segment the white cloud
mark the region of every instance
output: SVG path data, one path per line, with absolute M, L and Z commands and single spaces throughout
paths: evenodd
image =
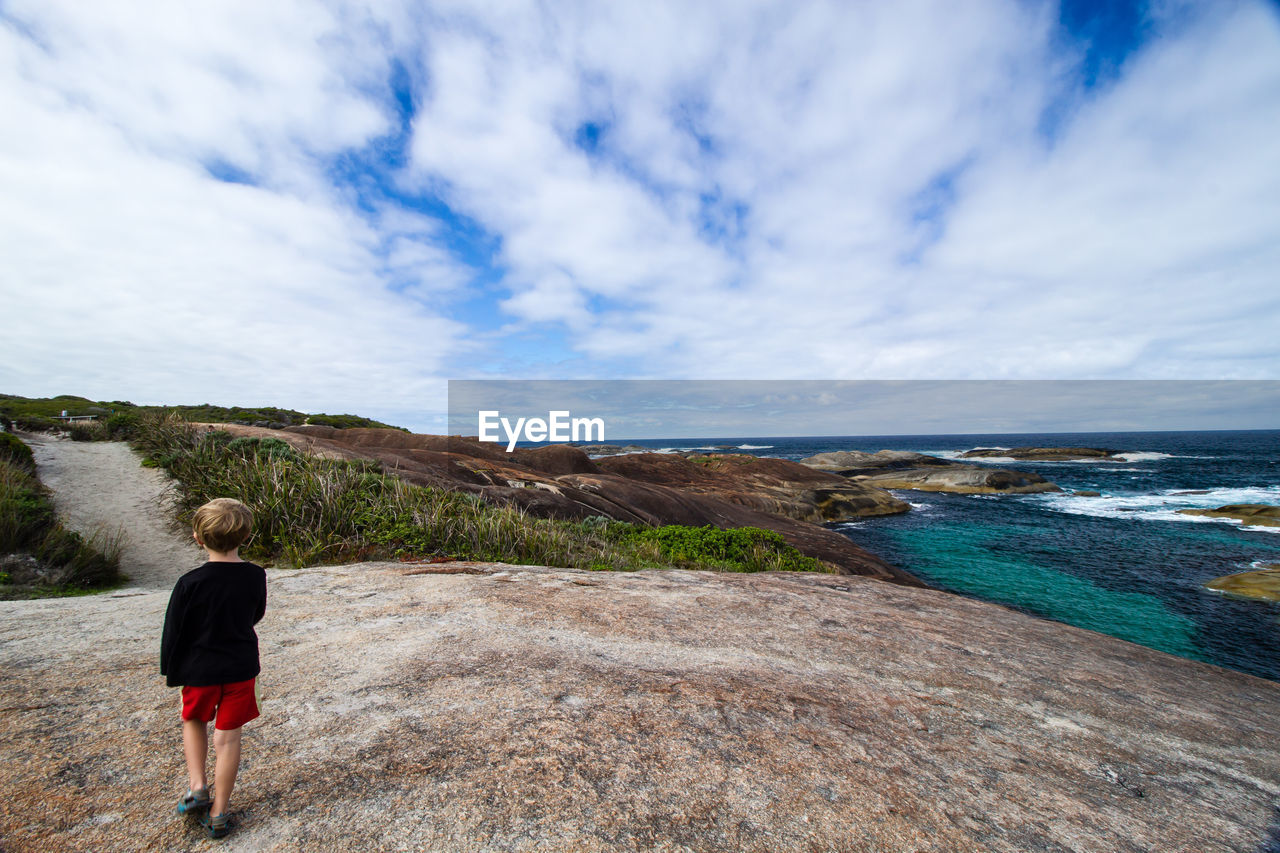
M 0 26 L 0 108 L 9 129 L 0 140 L 0 255 L 6 259 L 0 282 L 7 306 L 0 323 L 6 391 L 32 394 L 79 393 L 98 397 L 290 405 L 318 412 L 434 406 L 446 360 L 468 348 L 460 325 L 445 317 L 432 298 L 465 285 L 468 272 L 433 241 L 434 223 L 401 211 L 372 220 L 357 214 L 324 175 L 322 155 L 361 145 L 389 127 L 381 105 L 361 90 L 387 63 L 334 47 L 352 37 L 323 7 L 246 4 L 241 8 L 58 7 L 43 3 L 9 8 L 27 32 Z M 206 172 L 208 162 L 247 171 L 257 185 L 224 183 Z
M 0 293 L 14 309 L 0 317 L 2 390 L 194 401 L 200 398 L 374 411 L 442 408 L 439 377 L 490 364 L 526 374 L 741 377 L 1273 377 L 1280 368 L 1274 276 L 1280 257 L 1280 23 L 1261 1 L 1197 8 L 1153 5 L 1150 37 L 1105 87 L 1075 91 L 1080 52 L 1057 29 L 1054 5 L 1018 2 L 780 3 L 221 3 L 196 6 L 19 1 L 0 13 L 0 257 Z M 399 66 L 408 72 L 415 106 L 405 168 L 369 153 L 392 145 L 399 123 L 388 82 Z M 356 151 L 375 173 L 336 179 L 334 163 Z M 1060 118 L 1051 137 L 1043 133 L 1046 109 Z M 416 192 L 439 197 L 430 204 L 403 203 Z
M 1061 97 L 1076 58 L 1059 50 L 1052 9 L 998 4 L 814 5 L 791 7 L 661 5 L 589 7 L 548 20 L 530 11 L 515 29 L 488 28 L 484 20 L 436 34 L 427 52 L 433 89 L 417 119 L 413 162 L 419 174 L 446 177 L 458 204 L 503 235 L 512 310 L 531 322 L 568 321 L 576 347 L 592 357 L 630 361 L 647 375 L 960 376 L 1258 376 L 1275 374 L 1276 358 L 1204 358 L 1200 323 L 1261 348 L 1277 310 L 1270 285 L 1280 227 L 1276 134 L 1280 103 L 1280 42 L 1272 13 L 1246 4 L 1163 35 L 1130 60 L 1118 82 L 1074 107 L 1052 145 L 1039 132 L 1041 112 Z M 719 194 L 744 210 L 743 233 L 725 242 L 699 231 L 701 194 Z M 543 277 L 565 277 L 614 303 L 583 326 L 580 301 L 544 299 Z M 955 205 L 941 204 L 933 224 L 911 220 L 920 193 L 950 171 Z M 600 158 L 573 145 L 575 121 L 603 123 Z

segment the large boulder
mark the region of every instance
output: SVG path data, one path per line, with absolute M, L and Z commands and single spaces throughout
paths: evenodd
M 1233 574 L 1217 578 L 1207 583 L 1205 587 L 1231 596 L 1271 602 L 1280 602 L 1280 565 L 1267 565 L 1258 570 Z
M 927 454 L 905 451 L 882 450 L 874 453 L 858 451 L 839 451 L 823 453 L 801 460 L 801 464 L 821 470 L 828 471 L 846 476 L 881 473 L 890 470 L 900 470 L 935 466 L 940 467 L 954 465 L 951 461 Z
M 1280 526 L 1280 506 L 1257 504 L 1238 504 L 1224 506 L 1213 509 L 1188 509 L 1178 510 L 1181 514 L 1237 520 L 1246 525 L 1273 526 Z
M 909 511 L 909 504 L 895 498 L 883 489 L 858 483 L 787 460 L 757 457 L 743 454 L 710 454 L 686 457 L 681 455 L 648 453 L 627 455 L 597 460 L 601 470 L 621 475 L 630 480 L 659 484 L 697 493 L 714 495 L 735 504 L 804 521 L 819 523 L 895 514 Z
M 960 458 L 1008 458 L 1027 461 L 1073 461 L 1093 459 L 1109 459 L 1115 457 L 1120 451 L 1099 448 L 1077 447 L 1033 447 L 1025 446 L 1010 448 L 983 448 L 971 450 L 961 454 Z
M 856 451 L 840 451 L 820 454 L 804 459 L 801 464 L 848 478 L 851 483 L 882 489 L 909 489 L 966 494 L 1032 493 L 1060 491 L 1059 487 L 1037 474 L 958 462 L 916 452 L 883 450 L 875 453 Z
M 881 474 L 860 478 L 862 482 L 886 489 L 908 489 L 965 494 L 1001 494 L 1055 492 L 1061 491 L 1060 487 L 1037 474 L 1003 469 L 972 468 L 965 466 L 951 466 L 943 468 L 912 469 Z

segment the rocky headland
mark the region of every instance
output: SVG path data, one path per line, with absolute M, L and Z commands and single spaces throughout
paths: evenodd
M 558 444 L 508 453 L 502 447 L 470 438 L 414 434 L 388 429 L 299 426 L 277 431 L 236 425 L 207 425 L 241 435 L 280 438 L 301 451 L 337 458 L 378 460 L 385 470 L 414 483 L 475 494 L 487 500 L 516 505 L 537 516 L 575 519 L 598 515 L 626 522 L 726 527 L 752 526 L 776 531 L 803 553 L 828 563 L 840 573 L 864 575 L 918 587 L 920 580 L 865 550 L 821 523 L 908 511 L 909 505 L 873 484 L 858 483 L 793 462 L 735 454 L 708 454 L 689 458 L 678 454 L 638 453 L 591 459 L 581 448 Z
M 820 454 L 801 460 L 802 464 L 846 478 L 851 482 L 882 489 L 909 489 L 967 494 L 1012 494 L 1062 491 L 1057 485 L 1034 473 L 989 467 L 984 465 L 968 464 L 914 452 L 882 450 L 875 453 L 856 451 L 840 451 Z

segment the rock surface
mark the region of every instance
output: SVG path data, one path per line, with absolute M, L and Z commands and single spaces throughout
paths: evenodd
M 1280 794 L 1280 685 L 949 594 L 832 575 L 665 573 L 606 574 L 470 563 L 417 566 L 385 563 L 270 572 L 268 614 L 260 625 L 265 714 L 246 727 L 243 765 L 231 806 L 239 824 L 222 849 L 254 851 L 913 851 L 1011 853 L 1030 851 L 1255 851 L 1280 841 L 1272 810 Z M 217 847 L 171 814 L 185 786 L 176 695 L 158 675 L 156 651 L 168 590 L 135 588 L 89 598 L 0 603 L 0 847 L 7 851 L 193 851 Z M 109 509 L 111 494 L 91 496 Z
M 882 489 L 909 489 L 967 494 L 1028 493 L 1060 491 L 1058 486 L 1033 473 L 991 468 L 987 466 L 961 463 L 929 455 L 905 451 L 882 450 L 875 453 L 855 451 L 842 451 L 819 454 L 802 460 L 802 464 L 849 478 L 851 482 Z
M 336 458 L 373 458 L 383 463 L 385 470 L 419 484 L 474 493 L 492 501 L 514 504 L 535 515 L 572 519 L 600 515 L 627 522 L 727 527 L 755 526 L 776 531 L 805 554 L 830 563 L 836 570 L 920 587 L 920 580 L 861 548 L 840 533 L 820 526 L 820 522 L 906 511 L 910 506 L 883 490 L 859 484 L 788 461 L 739 455 L 711 455 L 689 459 L 676 454 L 646 453 L 591 459 L 581 449 L 562 444 L 506 453 L 500 446 L 467 438 L 414 434 L 388 429 L 338 429 L 320 426 L 293 427 L 279 432 L 232 425 L 211 425 L 243 435 L 281 438 L 303 451 Z
M 938 851 L 1252 851 L 1263 841 L 1280 789 L 1280 685 L 946 594 L 836 576 L 670 573 L 604 574 L 476 564 L 425 566 L 367 564 L 270 574 L 269 611 L 262 625 L 264 716 L 246 727 L 245 758 L 232 806 L 239 820 L 232 849 L 265 851 L 436 850 L 727 851 L 829 850 Z M 208 842 L 170 814 L 184 786 L 175 695 L 156 674 L 156 646 L 167 593 L 0 604 L 0 711 L 6 724 L 0 732 L 0 834 L 7 850 L 204 850 Z
M 1238 504 L 1224 506 L 1213 509 L 1187 509 L 1179 510 L 1180 514 L 1220 518 L 1236 519 L 1246 525 L 1275 526 L 1280 526 L 1280 506 L 1257 504 Z
M 1115 457 L 1120 451 L 1099 448 L 1077 447 L 1016 447 L 999 449 L 989 448 L 974 449 L 961 454 L 960 458 L 1009 458 L 1030 461 L 1069 461 L 1095 459 L 1109 459 Z
M 983 469 L 973 470 L 956 466 L 938 469 L 915 469 L 859 478 L 863 482 L 883 489 L 911 489 L 962 494 L 1018 494 L 1062 491 L 1059 486 L 1033 473 L 1001 469 Z
M 1239 573 L 1217 578 L 1207 583 L 1206 587 L 1235 596 L 1263 601 L 1280 602 L 1280 566 L 1270 565 L 1259 570 Z

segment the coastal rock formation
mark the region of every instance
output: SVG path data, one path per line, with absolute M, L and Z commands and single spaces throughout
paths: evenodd
M 1280 602 L 1280 565 L 1268 565 L 1258 570 L 1233 574 L 1217 578 L 1207 583 L 1205 587 L 1234 596 L 1272 602 Z
M 828 471 L 848 477 L 877 474 L 892 471 L 931 467 L 953 466 L 957 463 L 931 455 L 906 451 L 883 450 L 873 453 L 858 451 L 839 451 L 823 453 L 801 460 L 801 464 L 821 470 Z
M 1181 514 L 1219 518 L 1235 519 L 1246 525 L 1273 526 L 1280 526 L 1280 506 L 1257 504 L 1238 504 L 1224 506 L 1213 509 L 1188 509 L 1178 510 Z
M 906 511 L 910 506 L 884 491 L 787 461 L 739 455 L 713 455 L 688 458 L 675 454 L 644 453 L 591 459 L 581 449 L 561 444 L 506 453 L 500 446 L 471 438 L 422 435 L 387 429 L 302 426 L 276 432 L 232 425 L 213 425 L 239 434 L 281 438 L 302 451 L 344 459 L 367 458 L 379 460 L 387 471 L 417 484 L 468 492 L 492 501 L 514 504 L 537 516 L 578 519 L 597 515 L 632 523 L 728 527 L 752 526 L 776 531 L 805 554 L 831 564 L 837 571 L 919 586 L 920 580 L 861 548 L 840 533 L 820 526 L 821 522 Z
M 1036 493 L 1061 491 L 1060 487 L 1033 473 L 1001 469 L 972 469 L 965 467 L 956 466 L 939 469 L 914 469 L 864 477 L 861 481 L 884 489 L 910 489 L 967 494 Z
M 1059 487 L 1037 474 L 962 463 L 914 452 L 881 450 L 875 453 L 844 451 L 819 454 L 802 460 L 802 464 L 850 478 L 852 482 L 883 489 L 910 489 L 968 494 L 1029 493 L 1060 491 Z
M 609 456 L 627 453 L 635 453 L 652 452 L 652 449 L 636 445 L 625 445 L 599 444 L 597 445 L 576 445 L 579 449 L 591 457 Z
M 895 498 L 885 490 L 846 481 L 839 476 L 817 471 L 792 461 L 739 454 L 708 454 L 690 457 L 673 454 L 647 453 L 604 458 L 595 461 L 601 470 L 634 480 L 676 487 L 683 490 L 715 495 L 732 503 L 805 521 L 822 522 L 895 514 L 908 511 L 910 505 Z
M 999 449 L 991 448 L 974 449 L 961 454 L 959 458 L 1009 458 L 1028 461 L 1072 461 L 1094 459 L 1109 459 L 1115 457 L 1120 451 L 1098 448 L 1076 447 L 1016 447 Z
M 225 849 L 273 852 L 359 850 L 770 853 L 777 851 L 946 851 L 950 853 L 1026 853 L 1030 851 L 1256 851 L 1264 847 L 1280 794 L 1280 685 L 954 595 L 828 575 L 740 575 L 688 572 L 591 573 L 491 564 L 402 565 L 384 563 L 270 572 L 267 616 L 261 623 L 263 716 L 246 726 L 244 760 L 231 805 L 238 824 Z M 185 786 L 175 696 L 156 672 L 155 643 L 168 592 L 136 590 L 113 596 L 2 604 L 0 782 L 0 836 L 7 851 L 212 850 L 202 833 L 171 814 Z

